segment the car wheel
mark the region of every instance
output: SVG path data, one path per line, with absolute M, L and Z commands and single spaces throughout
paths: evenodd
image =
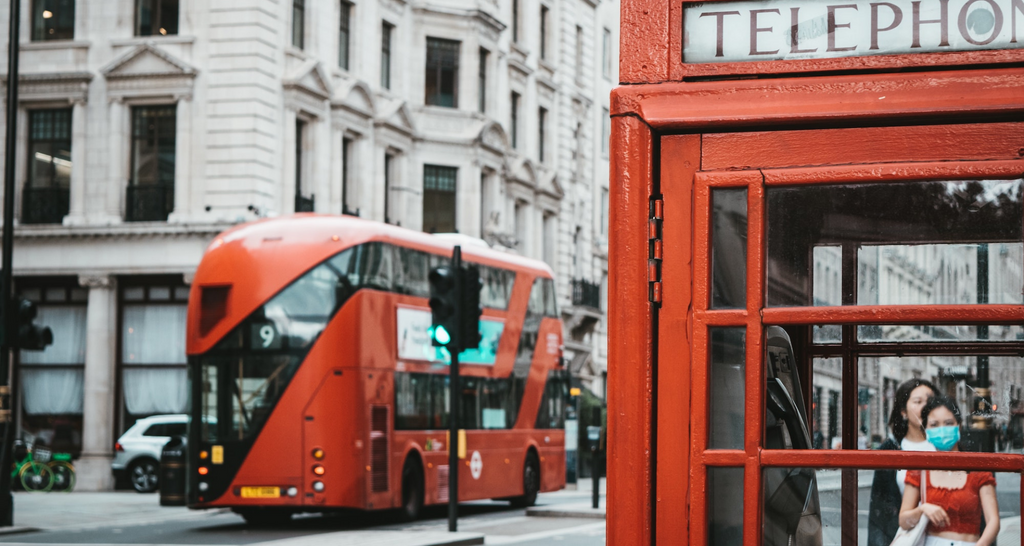
M 540 488 L 540 466 L 535 452 L 529 451 L 524 465 L 523 476 L 524 495 L 513 498 L 511 502 L 512 506 L 519 507 L 529 507 L 535 505 Z
M 404 464 L 402 475 L 402 503 L 401 514 L 403 519 L 407 521 L 415 521 L 420 515 L 424 502 L 424 479 L 422 467 L 418 460 L 413 457 L 409 457 Z
M 149 493 L 158 490 L 159 474 L 159 465 L 155 460 L 149 459 L 138 459 L 130 464 L 128 468 L 128 476 L 134 489 L 138 492 L 143 493 Z

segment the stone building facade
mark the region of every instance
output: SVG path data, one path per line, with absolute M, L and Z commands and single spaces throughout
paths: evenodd
M 44 352 L 19 355 L 23 401 L 16 414 L 26 438 L 75 453 L 80 489 L 112 488 L 110 464 L 116 438 L 141 416 L 185 410 L 184 322 L 189 281 L 207 245 L 217 233 L 240 222 L 301 211 L 356 215 L 424 231 L 464 233 L 514 252 L 546 260 L 555 268 L 566 330 L 566 357 L 595 393 L 603 390 L 605 280 L 607 276 L 608 96 L 617 76 L 618 6 L 614 0 L 434 0 L 414 3 L 403 0 L 111 0 L 22 0 L 14 270 L 17 293 L 39 303 L 40 321 L 53 328 L 56 343 Z

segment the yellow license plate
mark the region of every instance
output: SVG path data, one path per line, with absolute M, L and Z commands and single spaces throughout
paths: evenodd
M 241 498 L 280 498 L 280 487 L 241 487 Z

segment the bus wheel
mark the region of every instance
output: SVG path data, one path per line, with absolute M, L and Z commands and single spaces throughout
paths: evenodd
M 248 525 L 255 527 L 275 527 L 288 524 L 291 520 L 292 513 L 285 510 L 269 508 L 245 508 L 233 510 L 243 518 Z
M 414 457 L 408 457 L 404 465 L 402 473 L 402 506 L 401 510 L 402 518 L 407 521 L 412 521 L 418 519 L 424 503 L 424 478 L 421 463 Z
M 535 453 L 531 450 L 527 456 L 523 472 L 523 478 L 524 494 L 520 497 L 513 498 L 511 502 L 512 506 L 520 508 L 534 506 L 540 489 L 540 466 Z

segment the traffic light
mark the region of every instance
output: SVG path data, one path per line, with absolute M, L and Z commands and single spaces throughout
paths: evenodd
M 432 345 L 438 347 L 446 347 L 456 341 L 455 337 L 458 333 L 458 326 L 455 321 L 456 315 L 455 285 L 456 281 L 455 272 L 449 266 L 440 266 L 431 270 L 428 276 L 430 287 L 430 296 L 429 303 L 432 314 L 432 324 L 430 330 Z
M 37 313 L 36 303 L 22 299 L 16 302 L 17 330 L 17 337 L 14 344 L 17 349 L 40 351 L 53 343 L 53 337 L 51 328 L 34 324 Z
M 480 296 L 482 284 L 477 266 L 470 265 L 460 271 L 459 332 L 458 336 L 461 343 L 459 349 L 468 349 L 477 348 L 481 340 L 479 328 L 479 322 L 482 312 L 482 308 L 480 304 Z

